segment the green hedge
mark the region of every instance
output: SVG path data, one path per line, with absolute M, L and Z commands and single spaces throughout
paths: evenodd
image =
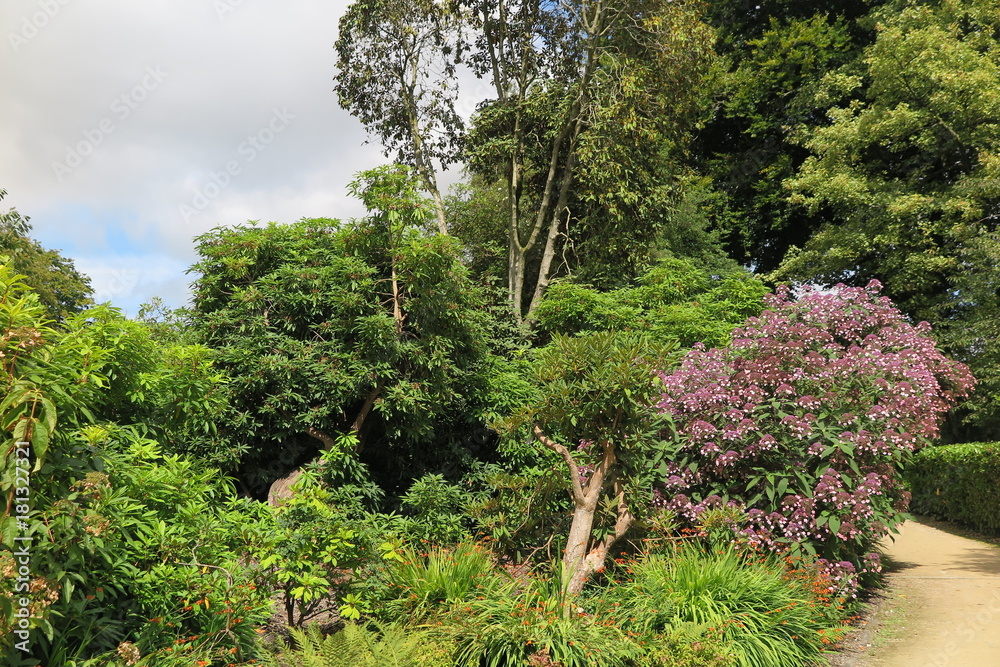
M 1000 535 L 1000 442 L 972 443 L 927 448 L 916 454 L 905 475 L 913 495 L 910 507 L 912 512 L 960 523 L 984 533 Z

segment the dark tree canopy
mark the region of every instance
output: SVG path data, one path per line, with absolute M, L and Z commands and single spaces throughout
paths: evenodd
M 806 133 L 804 144 L 811 154 L 788 183 L 792 200 L 814 211 L 825 207 L 835 215 L 806 242 L 801 252 L 788 254 L 776 277 L 830 284 L 842 281 L 857 285 L 876 278 L 884 283 L 888 295 L 913 317 L 932 320 L 961 268 L 957 256 L 968 240 L 996 228 L 1000 207 L 1000 43 L 997 39 L 1000 16 L 993 3 L 953 1 L 936 7 L 916 4 L 878 14 L 878 38 L 864 53 L 859 73 L 826 76 L 825 89 L 861 91 L 861 98 L 827 110 L 831 123 Z

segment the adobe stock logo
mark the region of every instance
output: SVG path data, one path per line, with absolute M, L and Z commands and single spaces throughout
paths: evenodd
M 17 53 L 23 45 L 32 39 L 58 14 L 62 6 L 68 5 L 71 0 L 40 0 L 37 4 L 40 10 L 30 16 L 23 16 L 19 32 L 8 32 L 7 37 L 13 51 Z
M 210 179 L 200 187 L 195 189 L 195 193 L 189 203 L 181 203 L 178 210 L 185 222 L 189 222 L 191 218 L 201 212 L 232 183 L 232 178 L 241 174 L 244 166 L 252 162 L 275 140 L 276 136 L 286 130 L 295 116 L 284 107 L 282 109 L 274 108 L 272 116 L 267 124 L 238 145 L 236 153 L 242 160 L 234 159 L 228 160 L 222 169 L 210 173 Z
M 51 164 L 55 175 L 60 183 L 81 165 L 104 141 L 106 137 L 116 130 L 115 120 L 110 117 L 105 117 L 94 127 L 83 130 L 83 139 L 74 145 L 66 145 L 63 162 L 55 161 Z M 138 106 L 149 97 L 150 93 L 159 87 L 168 74 L 159 67 L 148 66 L 140 83 L 127 92 L 115 98 L 110 105 L 110 110 L 119 122 L 127 119 Z

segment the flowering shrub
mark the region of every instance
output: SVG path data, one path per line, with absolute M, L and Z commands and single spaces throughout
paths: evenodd
M 910 325 L 887 297 L 878 297 L 880 286 L 875 280 L 864 289 L 839 286 L 831 292 L 804 291 L 797 299 L 786 288 L 768 297 L 764 313 L 733 332 L 733 341 L 727 349 L 694 348 L 674 374 L 661 374 L 665 390 L 658 408 L 673 419 L 672 461 L 660 467 L 665 479 L 659 501 L 691 522 L 708 508 L 732 505 L 745 510 L 738 529 L 749 543 L 818 555 L 838 592 L 852 594 L 860 577 L 880 569 L 873 545 L 901 521 L 909 499 L 894 475 L 912 452 L 938 435 L 939 418 L 974 386 L 974 380 L 966 367 L 943 356 L 929 336 L 930 324 Z

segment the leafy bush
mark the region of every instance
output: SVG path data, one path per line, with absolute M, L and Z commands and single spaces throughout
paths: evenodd
M 557 466 L 563 465 L 553 453 L 550 457 L 540 456 L 534 443 L 513 442 L 510 438 L 506 443 L 517 447 L 504 447 L 504 458 L 501 463 L 481 465 L 463 480 L 472 486 L 471 496 L 465 510 L 480 538 L 489 541 L 492 549 L 499 555 L 513 561 L 521 562 L 531 555 L 541 553 L 546 560 L 552 557 L 555 549 L 553 536 L 564 534 L 569 528 L 572 512 L 572 502 L 566 492 L 564 476 Z M 524 459 L 529 456 L 534 460 L 529 464 Z
M 101 502 L 102 513 L 109 518 L 107 548 L 135 567 L 131 578 L 116 581 L 100 570 L 87 575 L 92 584 L 122 588 L 133 609 L 128 616 L 133 640 L 143 654 L 170 647 L 175 651 L 206 652 L 211 655 L 245 657 L 253 654 L 255 627 L 271 616 L 269 592 L 258 588 L 259 572 L 244 555 L 266 538 L 266 508 L 255 502 L 237 498 L 233 485 L 202 464 L 176 455 L 162 455 L 151 441 L 125 439 L 124 448 L 106 453 L 110 487 Z
M 911 507 L 914 512 L 961 523 L 982 532 L 1000 535 L 1000 443 L 972 443 L 926 448 L 917 453 L 905 475 L 912 493 Z
M 448 483 L 441 474 L 428 474 L 414 481 L 407 493 L 401 499 L 402 505 L 414 513 L 405 519 L 405 531 L 411 539 L 438 544 L 451 544 L 469 536 L 469 532 L 465 526 L 465 517 L 462 510 L 469 497 L 466 491 L 460 486 Z
M 194 344 L 161 344 L 153 336 L 154 332 L 146 324 L 127 319 L 120 310 L 103 305 L 71 317 L 65 324 L 91 348 L 101 350 L 103 355 L 101 370 L 108 380 L 101 388 L 91 421 L 134 426 L 146 436 L 156 440 L 167 452 L 198 457 L 210 465 L 227 472 L 233 471 L 243 452 L 243 447 L 220 436 L 218 424 L 226 419 L 229 412 L 228 378 L 214 366 L 215 352 L 203 346 Z
M 74 322 L 61 331 L 52 328 L 37 297 L 5 263 L 0 268 L 0 382 L 4 394 L 0 403 L 0 426 L 4 434 L 0 490 L 9 500 L 1 521 L 0 577 L 4 579 L 4 592 L 0 597 L 0 647 L 9 665 L 34 664 L 40 659 L 56 664 L 67 664 L 83 652 L 113 647 L 124 629 L 115 599 L 121 590 L 95 590 L 88 582 L 88 574 L 93 565 L 126 573 L 129 563 L 105 547 L 101 535 L 108 522 L 97 506 L 92 489 L 106 486 L 106 476 L 101 476 L 94 453 L 78 438 L 79 429 L 89 421 L 108 380 L 101 370 L 108 357 L 106 351 L 90 343 Z M 14 615 L 15 602 L 25 598 L 30 601 L 27 629 Z M 16 563 L 14 554 L 25 545 L 24 539 L 30 540 L 30 565 Z M 15 448 L 16 442 L 28 442 L 29 446 Z
M 0 361 L 4 394 L 0 407 L 0 424 L 10 440 L 4 452 L 2 490 L 26 499 L 2 517 L 3 550 L 0 554 L 0 572 L 14 594 L 16 537 L 30 537 L 30 577 L 21 596 L 30 599 L 29 640 L 14 634 L 11 595 L 0 596 L 0 643 L 8 664 L 73 664 L 118 654 L 120 646 L 129 659 L 163 651 L 237 659 L 254 645 L 253 625 L 268 614 L 269 601 L 249 584 L 250 572 L 237 558 L 253 509 L 232 500 L 234 492 L 210 473 L 176 457 L 157 463 L 158 455 L 134 430 L 94 426 L 97 416 L 116 414 L 127 405 L 135 374 L 145 368 L 143 333 L 108 308 L 69 317 L 59 330 L 50 327 L 36 298 L 6 266 L 0 266 Z M 28 457 L 14 456 L 13 440 L 30 442 Z M 13 646 L 15 638 L 30 650 Z
M 315 615 L 330 608 L 336 596 L 346 589 L 351 579 L 351 570 L 363 559 L 356 534 L 345 517 L 330 501 L 330 491 L 308 478 L 297 483 L 297 489 L 291 499 L 281 505 L 268 517 L 269 535 L 257 548 L 261 566 L 267 573 L 265 580 L 268 587 L 279 592 L 288 625 L 298 627 Z M 355 604 L 341 611 L 348 617 L 360 615 Z
M 874 282 L 864 289 L 841 287 L 826 293 L 805 290 L 797 300 L 786 288 L 767 300 L 768 310 L 735 332 L 729 349 L 692 349 L 677 372 L 663 374 L 664 392 L 658 408 L 674 420 L 676 431 L 668 437 L 674 449 L 660 469 L 664 479 L 662 504 L 692 522 L 707 508 L 734 504 L 747 510 L 743 537 L 753 543 L 822 556 L 837 587 L 851 595 L 858 577 L 878 570 L 878 555 L 871 552 L 876 542 L 903 520 L 908 498 L 894 473 L 906 463 L 912 451 L 937 436 L 939 420 L 975 383 L 965 366 L 944 358 L 929 335 L 929 324 L 910 325 L 887 298 L 877 296 L 880 286 Z
M 351 188 L 371 208 L 369 217 L 351 222 L 314 218 L 289 225 L 220 227 L 196 239 L 200 260 L 195 266 L 193 321 L 204 343 L 217 351 L 217 366 L 229 375 L 233 409 L 224 420 L 222 431 L 246 450 L 239 475 L 259 495 L 273 480 L 307 460 L 341 433 L 352 432 L 358 436 L 357 454 L 372 465 L 373 474 L 386 488 L 401 485 L 427 471 L 454 470 L 470 459 L 467 439 L 486 430 L 483 424 L 465 420 L 485 381 L 479 375 L 489 369 L 486 343 L 489 313 L 480 307 L 480 296 L 461 261 L 461 249 L 454 237 L 428 237 L 421 231 L 430 209 L 400 168 L 366 171 Z
M 766 289 L 758 279 L 748 274 L 734 273 L 724 276 L 712 276 L 689 260 L 668 256 L 639 277 L 637 286 L 608 291 L 600 291 L 590 286 L 566 281 L 553 281 L 535 313 L 541 333 L 573 334 L 586 331 L 644 331 L 658 339 L 677 339 L 684 347 L 700 342 L 710 345 L 726 345 L 733 328 L 747 317 L 759 314 Z

